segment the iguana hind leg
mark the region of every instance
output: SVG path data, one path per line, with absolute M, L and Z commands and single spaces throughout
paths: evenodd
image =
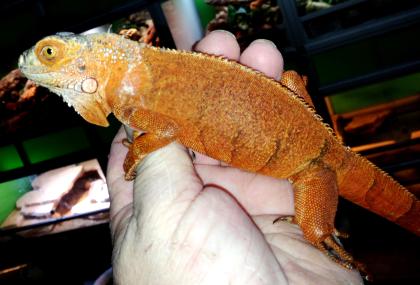
M 354 261 L 351 255 L 347 253 L 338 241 L 337 235 L 338 231 L 334 227 L 334 222 L 338 201 L 338 191 L 335 173 L 321 165 L 314 164 L 290 178 L 294 186 L 295 206 L 295 215 L 293 221 L 300 226 L 303 232 L 305 239 L 322 251 L 339 264 L 347 268 L 359 267 Z

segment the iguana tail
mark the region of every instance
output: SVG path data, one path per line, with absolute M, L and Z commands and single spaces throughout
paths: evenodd
M 403 187 L 386 173 L 361 156 L 356 154 L 351 154 L 339 176 L 338 174 L 339 192 L 340 196 L 369 210 L 383 217 L 420 236 L 420 203 L 416 196 Z

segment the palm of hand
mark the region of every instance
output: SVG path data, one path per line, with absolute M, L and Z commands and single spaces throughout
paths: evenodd
M 114 258 L 113 263 L 115 279 L 120 284 L 289 284 L 357 284 L 361 283 L 360 275 L 355 271 L 349 271 L 339 266 L 305 241 L 298 226 L 282 222 L 273 224 L 274 219 L 282 215 L 294 215 L 292 187 L 288 182 L 245 172 L 227 166 L 198 154 L 193 164 L 184 147 L 174 143 L 149 155 L 138 169 L 139 175 L 134 182 L 125 182 L 121 166 L 127 151 L 121 142 L 125 135 L 121 130 L 114 141 L 109 161 L 108 178 L 111 197 L 111 228 L 114 239 Z M 232 45 L 232 39 L 225 38 L 224 42 Z M 241 57 L 242 63 L 248 59 Z M 274 72 L 281 73 L 282 65 L 279 70 Z M 263 69 L 267 74 L 272 71 Z

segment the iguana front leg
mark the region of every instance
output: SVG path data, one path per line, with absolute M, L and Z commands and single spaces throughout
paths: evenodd
M 359 267 L 350 254 L 346 252 L 338 242 L 335 228 L 334 227 L 335 214 L 337 209 L 338 199 L 338 190 L 335 173 L 331 170 L 321 165 L 315 163 L 290 178 L 294 187 L 295 205 L 295 215 L 293 221 L 300 226 L 306 239 L 319 249 L 324 252 L 336 262 L 350 269 L 354 267 Z
M 127 119 L 123 121 L 129 126 L 134 129 L 145 131 L 145 133 L 137 135 L 133 138 L 133 142 L 129 146 L 129 150 L 124 162 L 125 177 L 128 181 L 134 179 L 136 175 L 135 171 L 137 166 L 144 158 L 148 154 L 176 140 L 179 127 L 174 121 L 161 114 L 157 114 L 147 110 L 140 109 L 130 112 Z

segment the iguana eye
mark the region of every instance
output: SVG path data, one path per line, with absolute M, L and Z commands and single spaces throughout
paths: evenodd
M 42 48 L 41 52 L 42 56 L 46 59 L 51 60 L 55 58 L 57 53 L 55 48 L 52 46 L 46 46 Z

